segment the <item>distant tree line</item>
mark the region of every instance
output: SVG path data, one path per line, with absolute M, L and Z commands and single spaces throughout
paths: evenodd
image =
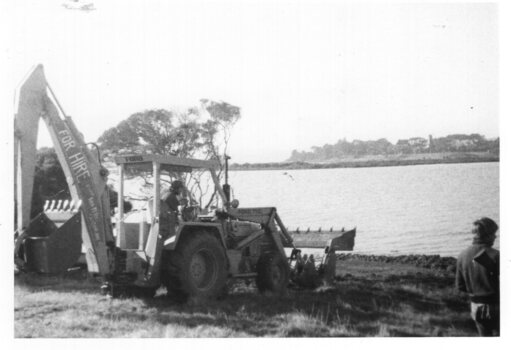
M 350 142 L 345 139 L 340 140 L 335 144 L 326 144 L 322 146 L 313 146 L 310 151 L 303 151 L 293 150 L 291 156 L 287 161 L 292 162 L 300 162 L 321 161 L 365 156 L 370 155 L 386 155 L 411 154 L 453 152 L 486 152 L 494 154 L 499 154 L 499 138 L 489 140 L 479 134 L 454 134 L 443 137 L 434 138 L 430 135 L 428 139 L 420 137 L 415 137 L 407 139 L 402 139 L 393 144 L 384 138 L 366 141 L 358 140 L 354 140 Z

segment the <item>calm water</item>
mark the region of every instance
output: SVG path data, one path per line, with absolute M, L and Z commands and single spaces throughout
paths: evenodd
M 341 169 L 253 171 L 230 172 L 230 182 L 234 190 L 235 198 L 239 199 L 241 207 L 258 206 L 276 206 L 283 221 L 290 229 L 303 228 L 358 227 L 354 252 L 384 254 L 439 254 L 445 256 L 456 256 L 461 248 L 469 244 L 471 240 L 470 231 L 472 221 L 481 216 L 489 216 L 499 223 L 499 163 L 475 163 L 469 164 L 447 164 L 373 168 Z M 497 239 L 496 247 L 500 246 Z

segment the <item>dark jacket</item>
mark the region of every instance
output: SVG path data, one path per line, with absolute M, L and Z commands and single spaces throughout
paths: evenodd
M 468 293 L 472 302 L 481 303 L 488 303 L 490 304 L 499 302 L 499 251 L 486 244 L 481 244 L 475 243 L 462 251 L 459 256 L 457 261 L 456 282 L 456 287 L 459 291 Z
M 170 192 L 166 197 L 164 200 L 165 202 L 168 206 L 171 212 L 176 213 L 177 213 L 180 202 L 176 193 L 172 192 Z

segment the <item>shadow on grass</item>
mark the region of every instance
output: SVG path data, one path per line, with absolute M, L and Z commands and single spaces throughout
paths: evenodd
M 342 326 L 349 330 L 343 335 L 368 336 L 382 335 L 382 323 L 388 330 L 386 335 L 395 336 L 437 336 L 453 334 L 447 331 L 455 329 L 455 334 L 468 335 L 473 334 L 473 326 L 468 316 L 466 303 L 451 294 L 452 282 L 447 276 L 392 275 L 376 281 L 369 278 L 353 277 L 345 277 L 336 283 L 333 288 L 315 291 L 290 289 L 287 295 L 279 297 L 259 294 L 253 286 L 234 289 L 225 297 L 219 300 L 182 303 L 167 297 L 164 290 L 160 290 L 157 296 L 151 299 L 143 299 L 143 309 L 135 308 L 114 310 L 116 318 L 126 319 L 135 322 L 149 321 L 164 326 L 176 324 L 189 328 L 209 326 L 223 328 L 245 333 L 250 336 L 271 336 L 277 333 L 286 336 L 330 336 L 329 327 L 334 328 Z M 52 291 L 62 293 L 76 292 L 99 295 L 99 282 L 87 276 L 87 271 L 78 270 L 63 275 L 47 276 L 32 274 L 22 274 L 16 277 L 16 284 L 30 291 Z M 281 327 L 286 327 L 286 315 L 302 315 L 312 326 L 294 326 L 290 324 L 283 332 Z M 427 319 L 422 329 L 418 326 L 412 327 L 408 324 L 412 322 L 420 325 L 421 317 Z M 428 295 L 431 290 L 436 291 L 434 296 Z M 335 336 L 342 336 L 343 332 L 337 332 Z
M 25 273 L 23 272 L 15 275 L 15 285 L 22 287 L 30 292 L 50 291 L 61 292 L 81 292 L 89 294 L 94 294 L 99 293 L 100 282 L 97 280 L 89 276 L 87 271 L 83 269 L 76 269 L 64 273 L 56 274 L 42 274 L 33 272 Z

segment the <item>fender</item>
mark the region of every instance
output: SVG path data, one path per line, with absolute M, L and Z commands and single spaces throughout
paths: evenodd
M 212 223 L 190 222 L 185 222 L 180 224 L 178 229 L 176 235 L 169 238 L 164 241 L 163 248 L 165 250 L 175 250 L 176 247 L 182 236 L 195 229 L 198 229 L 210 232 L 216 237 L 218 238 L 224 248 L 227 249 L 226 243 L 224 237 L 220 232 L 223 232 L 223 228 L 221 223 Z

